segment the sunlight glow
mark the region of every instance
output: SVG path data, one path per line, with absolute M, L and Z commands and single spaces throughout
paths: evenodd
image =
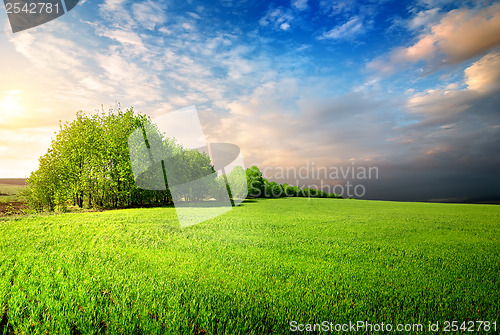
M 26 107 L 23 106 L 21 102 L 21 95 L 22 91 L 18 90 L 12 90 L 8 91 L 3 91 L 3 98 L 0 102 L 0 123 L 6 124 L 13 119 L 22 115 L 26 111 Z

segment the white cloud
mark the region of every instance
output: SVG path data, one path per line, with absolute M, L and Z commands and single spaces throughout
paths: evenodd
M 286 31 L 290 29 L 290 24 L 287 22 L 285 22 L 280 25 L 280 29 Z
M 128 0 L 106 0 L 101 4 L 99 6 L 99 12 L 103 17 L 108 19 L 112 26 L 116 28 L 127 29 L 136 26 L 136 21 L 132 17 L 129 11 L 124 7 Z
M 365 29 L 362 21 L 359 16 L 355 16 L 350 18 L 347 22 L 337 26 L 322 35 L 322 38 L 331 39 L 352 39 L 364 33 Z
M 115 96 L 119 101 L 123 101 L 122 98 L 129 99 L 142 103 L 162 99 L 160 87 L 161 84 L 154 71 L 148 72 L 144 71 L 135 63 L 129 61 L 117 53 L 106 55 L 99 55 L 96 58 L 100 66 L 106 72 L 105 83 L 108 85 L 116 88 L 116 92 L 121 92 Z
M 104 36 L 115 40 L 130 50 L 130 46 L 132 49 L 134 54 L 140 54 L 148 50 L 144 45 L 142 40 L 137 33 L 130 31 L 118 29 L 117 30 L 106 29 L 98 31 L 99 36 Z
M 492 92 L 498 90 L 500 85 L 500 52 L 494 52 L 483 57 L 465 70 L 465 74 L 466 78 L 465 82 L 470 90 L 472 90 L 484 93 Z
M 457 1 L 455 0 L 418 0 L 417 3 L 422 6 L 430 8 L 433 8 L 439 6 L 443 6 Z
M 428 10 L 420 11 L 408 22 L 408 27 L 411 29 L 416 29 L 430 24 L 435 22 L 439 17 L 440 8 L 433 8 Z
M 301 11 L 303 11 L 307 9 L 308 7 L 308 0 L 292 0 L 292 6 Z
M 161 6 L 158 2 L 148 1 L 144 1 L 146 2 L 133 3 L 132 10 L 134 17 L 141 25 L 150 30 L 154 30 L 156 26 L 164 24 L 167 20 L 165 13 L 165 8 Z
M 96 92 L 102 92 L 110 94 L 114 93 L 115 89 L 111 86 L 110 85 L 106 85 L 102 79 L 91 75 L 88 76 L 83 79 L 79 82 L 88 90 Z
M 322 9 L 325 13 L 329 15 L 334 16 L 342 14 L 347 14 L 349 15 L 354 11 L 356 4 L 354 1 L 346 1 L 322 0 L 319 4 Z
M 294 15 L 290 9 L 281 7 L 273 9 L 269 9 L 266 15 L 259 20 L 259 24 L 262 26 L 272 25 L 276 29 L 287 30 L 291 27 L 291 23 L 294 19 Z

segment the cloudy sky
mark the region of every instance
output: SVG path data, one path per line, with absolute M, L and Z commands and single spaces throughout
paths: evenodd
M 25 177 L 37 168 L 37 160 L 47 149 L 60 121 L 72 120 L 77 110 L 93 112 L 103 104 L 105 109 L 118 103 L 154 117 L 191 105 L 197 106 L 208 141 L 235 143 L 241 147 L 246 163 L 268 169 L 267 177 L 275 177 L 279 168 L 368 166 L 378 168 L 379 177 L 355 182 L 364 185 L 368 199 L 417 200 L 443 199 L 459 200 L 500 196 L 500 3 L 481 1 L 422 0 L 418 1 L 342 1 L 320 0 L 264 1 L 223 0 L 213 1 L 141 1 L 106 0 L 102 1 L 82 1 L 68 14 L 41 26 L 13 34 L 4 7 L 0 11 L 0 177 Z M 331 178 L 324 183 L 345 183 Z M 309 175 L 310 182 L 319 182 Z

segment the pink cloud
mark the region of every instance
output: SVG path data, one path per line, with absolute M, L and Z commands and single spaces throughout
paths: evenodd
M 398 67 L 421 61 L 431 62 L 436 66 L 457 64 L 487 52 L 500 45 L 500 4 L 495 4 L 479 11 L 471 9 L 458 9 L 450 11 L 441 19 L 439 23 L 431 26 L 426 33 L 421 35 L 416 43 L 408 47 L 404 47 L 393 50 L 390 54 L 374 60 L 366 65 L 369 69 L 387 73 L 391 73 Z

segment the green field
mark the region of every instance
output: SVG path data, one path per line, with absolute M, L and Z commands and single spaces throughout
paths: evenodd
M 23 180 L 19 179 L 0 179 L 0 203 L 19 202 L 24 201 L 20 195 L 20 191 L 24 188 Z
M 362 321 L 397 324 L 419 323 L 427 327 L 428 322 L 479 320 L 500 322 L 500 206 L 387 202 L 351 200 L 286 198 L 282 199 L 248 201 L 222 216 L 181 230 L 178 226 L 174 208 L 136 209 L 0 218 L 0 334 L 289 334 L 291 320 L 303 324 L 329 321 L 336 323 Z

